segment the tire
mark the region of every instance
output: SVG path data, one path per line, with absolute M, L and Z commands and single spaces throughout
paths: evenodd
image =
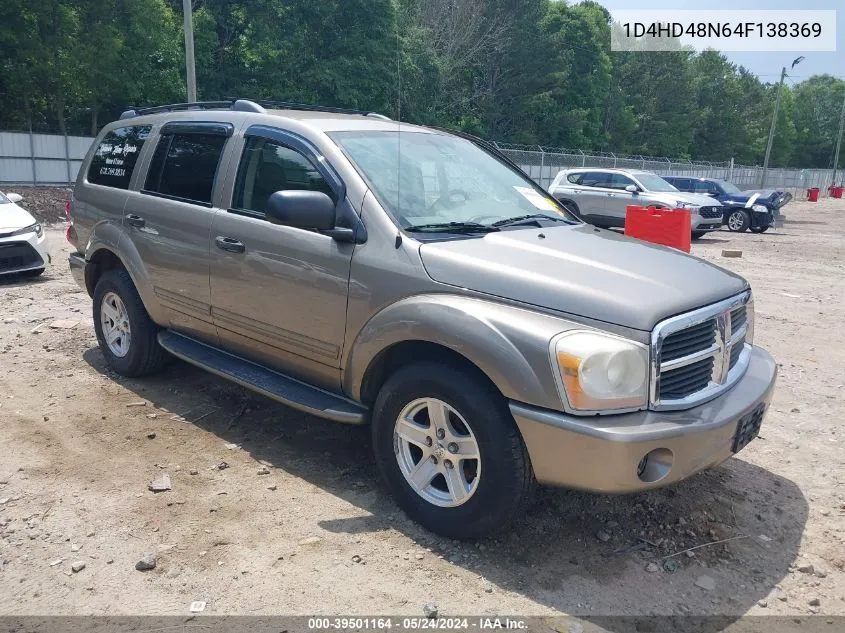
M 767 231 L 770 227 L 770 225 L 764 225 L 766 226 L 756 227 L 751 227 L 750 230 L 753 233 L 763 233 Z
M 166 359 L 166 352 L 158 345 L 157 336 L 159 328 L 150 318 L 128 273 L 123 269 L 112 269 L 104 273 L 97 282 L 94 292 L 93 303 L 93 314 L 95 330 L 99 346 L 109 366 L 120 375 L 130 377 L 152 374 L 162 367 Z M 125 348 L 125 352 L 121 354 L 112 349 L 104 333 L 104 301 L 107 297 L 113 312 L 116 305 L 122 305 L 125 318 L 119 320 L 128 322 L 124 338 L 120 337 L 114 343 L 115 348 L 119 343 Z M 106 312 L 107 321 L 114 322 Z
M 570 200 L 566 199 L 557 200 L 563 207 L 569 211 L 574 215 L 580 219 L 582 219 L 580 209 L 576 203 Z
M 731 232 L 745 232 L 750 227 L 751 221 L 749 213 L 742 209 L 735 209 L 729 213 L 726 224 Z
M 38 277 L 44 273 L 45 268 L 41 268 L 24 271 L 18 274 L 22 277 L 29 278 L 34 278 Z
M 533 476 L 527 451 L 503 396 L 479 374 L 443 362 L 430 361 L 402 367 L 387 380 L 378 394 L 373 411 L 372 430 L 375 458 L 382 478 L 401 508 L 414 520 L 432 532 L 455 539 L 476 539 L 500 530 L 521 513 L 533 487 Z M 454 460 L 449 435 L 444 438 L 415 424 L 418 439 L 430 438 L 437 453 L 433 459 L 426 456 L 422 446 L 406 442 L 396 432 L 400 415 L 406 420 L 423 400 L 446 405 L 453 410 L 447 413 L 451 433 L 463 426 L 471 435 L 464 435 L 459 453 L 471 451 L 473 438 L 479 460 Z M 412 486 L 403 471 L 403 461 L 408 467 L 408 456 L 413 468 L 422 464 L 437 471 L 430 483 L 422 493 Z M 446 472 L 470 485 L 467 496 L 457 504 L 446 481 Z M 428 407 L 413 416 L 415 421 L 432 426 Z M 430 497 L 437 494 L 454 499 L 431 502 Z M 415 452 L 419 460 L 414 464 Z
M 696 240 L 701 238 L 706 235 L 709 231 L 692 231 L 692 239 Z

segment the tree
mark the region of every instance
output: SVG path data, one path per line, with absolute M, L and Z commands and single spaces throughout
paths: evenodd
M 799 166 L 812 165 L 827 167 L 832 167 L 834 152 L 839 125 L 839 118 L 845 95 L 845 81 L 829 75 L 822 75 L 813 77 L 794 86 L 795 103 L 792 119 L 796 132 L 795 145 L 792 157 L 792 163 Z M 845 154 L 840 159 L 840 165 L 845 164 Z

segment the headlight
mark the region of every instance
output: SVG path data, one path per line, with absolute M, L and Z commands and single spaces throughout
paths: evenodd
M 649 353 L 647 346 L 619 337 L 598 332 L 576 331 L 564 333 L 555 338 L 552 343 L 553 365 L 557 367 L 566 399 L 572 409 L 580 411 L 599 411 L 645 407 L 647 399 Z
M 766 213 L 770 210 L 764 205 L 760 204 L 754 204 L 751 208 L 753 211 L 762 213 Z
M 675 208 L 684 209 L 690 209 L 694 207 L 695 206 L 687 202 L 680 201 L 676 201 L 675 206 Z
M 36 223 L 15 231 L 10 234 L 12 236 L 21 235 L 30 233 L 35 232 L 38 237 L 42 236 L 43 231 L 42 227 L 40 223 Z

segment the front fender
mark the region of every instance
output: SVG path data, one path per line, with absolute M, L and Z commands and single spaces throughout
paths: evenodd
M 151 319 L 159 325 L 167 325 L 168 317 L 153 291 L 153 287 L 149 274 L 137 249 L 132 241 L 124 232 L 121 225 L 108 221 L 104 221 L 97 224 L 92 231 L 85 249 L 85 258 L 88 263 L 94 261 L 98 252 L 105 250 L 109 251 L 121 261 L 129 274 Z M 86 284 L 90 283 L 87 277 L 90 273 L 86 271 Z M 90 291 L 93 295 L 93 284 Z
M 360 401 L 363 382 L 369 367 L 384 352 L 397 343 L 412 341 L 429 342 L 448 348 L 466 358 L 483 371 L 507 398 L 545 408 L 562 410 L 562 403 L 557 389 L 549 352 L 550 340 L 561 332 L 574 328 L 585 329 L 584 325 L 525 309 L 481 299 L 445 294 L 426 294 L 403 299 L 381 310 L 369 320 L 356 337 L 344 373 L 344 392 Z

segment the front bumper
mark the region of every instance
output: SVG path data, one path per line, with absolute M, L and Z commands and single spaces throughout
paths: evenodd
M 754 346 L 747 371 L 734 387 L 714 400 L 688 410 L 665 412 L 646 411 L 610 416 L 579 417 L 511 402 L 510 408 L 526 444 L 537 480 L 541 483 L 598 492 L 613 493 L 633 492 L 668 485 L 722 462 L 734 454 L 733 448 L 739 422 L 763 411 L 770 404 L 777 373 L 776 365 L 770 354 Z M 650 455 L 641 474 L 637 470 L 645 455 Z
M 43 231 L 39 237 L 35 232 L 25 234 L 0 238 L 0 275 L 13 274 L 34 270 L 44 269 L 51 260 L 47 247 L 46 235 Z

